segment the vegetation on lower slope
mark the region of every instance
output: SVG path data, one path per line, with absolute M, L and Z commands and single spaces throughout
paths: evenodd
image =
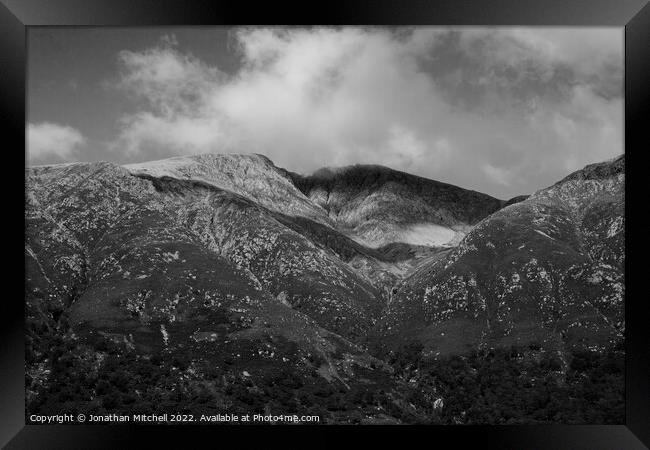
M 621 424 L 624 418 L 624 354 L 621 347 L 604 352 L 574 351 L 566 362 L 556 354 L 544 351 L 538 346 L 502 348 L 434 359 L 423 358 L 420 344 L 413 343 L 383 356 L 394 369 L 394 373 L 364 369 L 358 370 L 355 379 L 345 382 L 324 379 L 314 367 L 302 372 L 289 365 L 271 361 L 265 363 L 259 372 L 253 372 L 248 364 L 221 350 L 219 360 L 188 357 L 186 353 L 157 352 L 144 355 L 100 336 L 91 343 L 81 344 L 69 335 L 52 335 L 47 339 L 48 358 L 53 361 L 48 379 L 45 383 L 28 373 L 28 413 L 55 414 L 62 412 L 92 414 L 158 414 L 162 412 L 200 415 L 229 414 L 317 415 L 322 423 L 507 424 L 557 423 Z

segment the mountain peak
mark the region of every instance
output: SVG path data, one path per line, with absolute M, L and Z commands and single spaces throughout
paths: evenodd
M 348 174 L 358 172 L 373 172 L 377 173 L 386 172 L 384 173 L 393 172 L 399 172 L 383 165 L 365 164 L 352 164 L 354 165 L 338 166 L 327 166 L 316 170 L 308 176 L 319 179 L 329 179 Z
M 625 153 L 609 160 L 588 165 L 583 168 L 572 173 L 557 183 L 558 184 L 573 180 L 599 180 L 612 177 L 625 172 Z
M 191 167 L 201 165 L 214 168 L 218 166 L 226 169 L 230 166 L 240 165 L 241 163 L 252 164 L 275 167 L 271 160 L 264 155 L 252 153 L 205 153 L 201 154 L 178 156 L 157 160 L 128 164 L 123 166 L 132 173 L 147 173 L 153 175 L 158 173 L 170 176 L 177 175 L 179 170 L 183 171 L 187 170 Z
M 310 202 L 295 186 L 284 170 L 277 168 L 270 159 L 263 155 L 251 153 L 239 154 L 221 154 L 209 153 L 127 165 L 123 166 L 133 175 L 145 178 L 170 178 L 185 181 L 192 181 L 204 183 L 218 189 L 229 191 L 247 198 L 270 210 L 314 219 L 329 224 L 326 212 Z
M 503 202 L 488 195 L 378 165 L 357 165 L 321 168 L 308 176 L 289 173 L 295 185 L 313 202 L 328 211 L 329 215 L 346 234 L 366 246 L 380 247 L 390 243 L 401 242 L 414 245 L 439 246 L 454 246 L 472 225 L 503 206 Z

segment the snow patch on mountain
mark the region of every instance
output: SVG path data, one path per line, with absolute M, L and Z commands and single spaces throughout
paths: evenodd
M 404 227 L 396 227 L 388 232 L 370 237 L 350 236 L 358 242 L 370 248 L 378 248 L 388 244 L 396 242 L 419 246 L 440 247 L 456 247 L 468 231 L 460 228 L 455 229 L 431 223 L 420 223 Z
M 447 246 L 452 245 L 451 243 L 456 240 L 458 232 L 457 232 L 450 228 L 430 223 L 424 223 L 411 226 L 403 232 L 404 242 L 415 245 L 442 246 Z

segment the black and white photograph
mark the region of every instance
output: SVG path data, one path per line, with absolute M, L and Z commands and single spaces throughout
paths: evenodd
M 25 424 L 32 424 L 355 425 L 448 425 L 625 424 L 625 203 L 624 30 L 620 27 L 499 26 L 415 26 L 33 27 L 27 33 L 25 195 Z

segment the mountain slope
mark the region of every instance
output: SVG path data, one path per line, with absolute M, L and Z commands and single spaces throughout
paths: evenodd
M 205 245 L 254 277 L 262 288 L 284 303 L 308 315 L 330 330 L 352 337 L 362 335 L 373 324 L 382 307 L 375 288 L 330 252 L 316 246 L 309 239 L 278 222 L 272 212 L 241 196 L 208 184 L 163 177 L 150 179 L 161 198 L 165 199 L 175 213 L 178 221 L 193 231 Z
M 478 221 L 502 207 L 504 202 L 483 194 L 397 171 L 385 167 L 358 165 L 334 169 L 322 169 L 309 176 L 290 174 L 296 185 L 312 201 L 327 211 L 337 228 L 364 245 L 375 248 L 394 242 L 402 242 L 414 245 L 441 246 L 453 246 Z
M 483 347 L 533 344 L 556 349 L 572 347 L 603 349 L 623 340 L 624 322 L 624 155 L 611 161 L 586 167 L 548 188 L 540 191 L 525 200 L 502 209 L 480 222 L 447 257 L 425 265 L 400 284 L 384 316 L 382 328 L 386 335 L 409 336 L 424 342 L 428 351 L 434 354 L 456 353 Z
M 39 390 L 60 387 L 72 366 L 79 375 L 101 369 L 107 346 L 116 346 L 144 361 L 162 353 L 167 361 L 186 360 L 193 377 L 204 378 L 213 364 L 225 368 L 227 377 L 257 376 L 279 370 L 307 377 L 315 376 L 344 383 L 354 375 L 354 367 L 365 369 L 373 359 L 354 344 L 320 326 L 304 312 L 310 313 L 331 329 L 352 330 L 351 320 L 368 327 L 371 323 L 353 303 L 363 297 L 363 290 L 350 270 L 321 254 L 316 248 L 259 213 L 263 211 L 245 199 L 209 186 L 214 202 L 202 197 L 210 213 L 202 218 L 201 203 L 183 210 L 162 188 L 111 163 L 94 163 L 39 167 L 27 170 L 26 227 L 26 303 L 28 334 L 27 355 L 28 393 L 33 396 Z M 309 291 L 315 303 L 299 309 L 270 291 L 281 289 L 283 282 Z M 200 226 L 216 217 L 223 221 L 219 232 L 232 231 L 241 242 L 225 239 L 220 248 L 210 246 Z M 281 256 L 271 262 L 277 271 L 286 263 L 289 274 L 256 270 L 264 263 L 248 254 L 261 248 Z M 342 326 L 336 322 L 332 304 L 326 303 L 325 295 L 346 301 Z M 318 271 L 331 275 L 332 283 L 318 290 L 309 279 Z M 65 344 L 69 355 L 62 369 L 53 349 Z M 204 194 L 203 187 L 172 194 L 196 200 Z M 297 274 L 290 266 L 304 264 L 315 266 Z M 256 223 L 247 232 L 246 219 Z M 377 361 L 377 372 L 385 371 Z M 227 222 L 228 213 L 236 217 Z
M 203 154 L 191 156 L 176 157 L 158 161 L 153 161 L 123 166 L 132 174 L 157 178 L 167 177 L 182 180 L 203 182 L 213 186 L 245 197 L 266 208 L 294 216 L 301 216 L 331 224 L 324 210 L 307 199 L 294 185 L 289 177 L 264 156 L 256 154 Z

